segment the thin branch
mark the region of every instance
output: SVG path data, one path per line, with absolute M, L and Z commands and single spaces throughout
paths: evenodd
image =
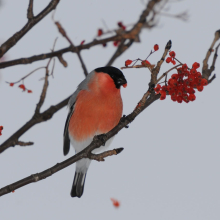
M 205 59 L 203 61 L 202 76 L 206 79 L 208 80 L 212 72 L 214 71 L 215 67 L 216 66 L 214 66 L 218 55 L 217 54 L 219 46 L 219 45 L 216 47 L 215 52 L 213 59 L 212 65 L 210 69 L 209 70 L 208 61 L 210 56 L 213 50 L 215 44 L 220 38 L 220 30 L 218 30 L 215 32 L 215 36 L 213 41 L 211 45 L 209 50 L 207 52 Z M 214 79 L 213 77 L 212 81 Z
M 73 47 L 72 45 L 68 47 L 54 52 L 37 55 L 31 57 L 23 58 L 5 62 L 0 63 L 0 69 L 16 65 L 23 64 L 27 64 L 41 60 L 47 59 L 53 57 L 59 57 L 68 52 L 77 53 L 81 51 L 82 50 L 88 49 L 94 46 L 98 45 L 102 45 L 112 41 L 120 41 L 124 39 L 126 39 L 135 40 L 139 38 L 139 35 L 142 28 L 147 24 L 146 21 L 146 17 L 149 16 L 150 12 L 153 10 L 154 6 L 160 2 L 162 1 L 160 0 L 151 0 L 147 5 L 146 9 L 143 11 L 138 21 L 133 27 L 130 31 L 126 31 L 123 33 L 118 34 L 114 35 L 114 36 L 99 40 L 95 39 L 92 42 L 85 44 Z M 0 47 L 0 56 L 4 54 L 6 51 L 3 54 L 1 51 L 3 50 Z M 34 21 L 39 15 L 33 19 Z M 59 1 L 57 0 L 57 5 Z M 25 32 L 22 36 L 26 33 L 27 32 Z
M 219 30 L 215 32 L 215 36 L 211 45 L 208 51 L 207 51 L 205 59 L 203 61 L 203 70 L 207 70 L 208 68 L 208 61 L 212 51 L 215 44 L 218 40 L 220 37 L 220 30 Z
M 50 107 L 46 110 L 43 112 L 38 114 L 34 114 L 32 118 L 17 131 L 3 143 L 0 146 L 0 153 L 2 153 L 2 152 L 10 147 L 14 147 L 17 143 L 18 139 L 27 131 L 32 127 L 37 124 L 43 122 L 47 121 L 47 120 L 51 119 L 54 114 L 65 106 L 66 106 L 70 97 L 68 97 L 56 105 Z
M 109 150 L 99 154 L 96 154 L 90 153 L 88 156 L 89 159 L 95 160 L 99 162 L 102 161 L 106 161 L 103 159 L 109 156 L 116 155 L 117 155 L 123 151 L 125 149 L 123 148 L 116 148 L 118 149 Z
M 27 16 L 28 20 L 30 20 L 34 18 L 33 9 L 33 0 L 29 0 L 29 4 L 27 12 Z
M 29 146 L 35 144 L 32 142 L 27 142 L 17 141 L 16 145 L 23 146 Z
M 1 45 L 0 50 L 0 58 L 11 48 L 23 37 L 26 33 L 40 21 L 49 13 L 56 8 L 56 7 L 60 0 L 51 0 L 51 1 L 45 9 L 36 16 L 29 20 L 28 21 L 26 25 L 19 31 L 16 33 L 4 43 Z
M 111 151 L 109 151 L 105 152 L 99 155 L 94 155 L 90 153 L 95 149 L 99 147 L 103 144 L 103 141 L 95 136 L 91 144 L 82 151 L 66 160 L 60 163 L 58 163 L 54 166 L 42 172 L 35 174 L 32 175 L 14 183 L 4 187 L 0 189 L 0 196 L 2 196 L 15 190 L 31 183 L 39 181 L 44 179 L 74 163 L 79 160 L 83 158 L 87 158 L 94 159 L 99 161 L 103 161 L 104 157 L 120 153 L 122 148 Z M 121 119 L 118 125 L 113 128 L 112 130 L 105 134 L 106 138 L 104 139 L 107 140 L 115 135 L 121 130 L 134 120 L 140 113 L 156 100 L 159 99 L 160 95 L 155 95 L 155 93 L 150 94 L 150 90 L 145 94 L 148 94 L 147 96 L 145 95 L 143 97 L 139 102 L 144 104 L 142 105 L 138 105 L 132 113 L 125 117 L 121 118 Z M 150 95 L 151 96 L 147 99 L 145 98 L 149 96 Z
M 54 21 L 54 22 L 57 27 L 59 31 L 65 39 L 69 42 L 73 49 L 74 48 L 75 48 L 74 44 L 73 43 L 69 37 L 68 36 L 66 32 L 60 23 L 61 22 Z M 77 50 L 76 52 L 79 59 L 84 72 L 85 78 L 88 74 L 88 71 L 87 70 L 84 62 L 81 56 L 80 51 Z M 63 61 L 63 59 L 60 59 L 60 56 L 59 59 L 61 61 Z M 54 16 L 53 14 L 52 18 L 52 20 Z
M 157 66 L 153 68 L 155 69 L 152 70 L 151 80 L 149 84 L 150 86 L 152 85 L 156 85 L 157 81 L 157 76 L 160 70 L 160 68 L 165 59 L 165 58 L 167 55 L 172 46 L 172 43 L 170 39 L 166 45 L 165 50 L 159 62 L 158 60 Z
M 40 99 L 37 105 L 36 104 L 35 114 L 39 114 L 41 108 L 43 104 L 46 97 L 46 94 L 49 83 L 48 81 L 49 73 L 48 75 L 48 70 L 47 68 L 45 75 L 44 84 L 41 94 Z
M 123 39 L 120 43 L 120 44 L 115 52 L 109 61 L 106 65 L 107 66 L 111 66 L 116 59 L 120 56 L 131 46 L 134 41 L 135 40 L 129 40 L 129 41 L 126 45 L 125 42 L 127 40 Z

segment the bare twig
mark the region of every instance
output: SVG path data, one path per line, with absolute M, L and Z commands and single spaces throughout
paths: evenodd
M 34 15 L 33 14 L 33 0 L 29 0 L 29 4 L 27 12 L 27 17 L 29 20 L 33 19 Z
M 219 40 L 220 36 L 220 30 L 219 30 L 215 32 L 215 36 L 211 45 L 208 51 L 207 51 L 205 59 L 203 61 L 203 67 L 204 71 L 206 69 L 208 69 L 208 61 L 214 46 L 217 41 Z
M 38 114 L 34 114 L 32 118 L 27 122 L 17 131 L 3 143 L 0 146 L 0 153 L 1 153 L 5 150 L 16 145 L 19 138 L 27 131 L 32 127 L 37 124 L 48 120 L 51 119 L 54 114 L 65 106 L 66 106 L 70 97 L 68 97 L 56 105 L 50 107 L 46 110 L 43 112 Z
M 0 50 L 0 58 L 11 48 L 25 35 L 28 31 L 40 21 L 49 13 L 56 8 L 56 7 L 60 0 L 51 0 L 51 1 L 45 9 L 36 16 L 31 19 L 29 19 L 27 23 L 21 30 L 16 33 L 4 43 L 1 45 Z M 30 7 L 30 4 L 29 5 Z
M 152 70 L 151 78 L 151 82 L 150 80 L 149 86 L 154 85 L 156 85 L 157 81 L 157 76 L 160 70 L 160 68 L 165 59 L 166 55 L 167 57 L 168 51 L 171 49 L 172 43 L 170 39 L 166 45 L 165 50 L 159 62 L 158 60 L 157 66 L 153 68 L 155 69 Z
M 16 145 L 23 146 L 29 146 L 35 144 L 32 142 L 27 142 L 17 141 Z
M 106 65 L 107 66 L 108 66 L 112 65 L 115 60 L 120 56 L 131 46 L 134 41 L 135 40 L 129 40 L 129 41 L 126 45 L 125 42 L 126 40 L 124 39 L 122 40 L 121 40 L 120 44 L 113 55 L 109 61 Z
M 76 53 L 80 52 L 81 50 L 88 49 L 94 46 L 98 45 L 102 45 L 108 42 L 115 41 L 120 41 L 124 39 L 136 40 L 139 36 L 141 29 L 147 24 L 146 21 L 146 17 L 149 16 L 150 12 L 153 10 L 154 6 L 160 2 L 162 1 L 160 0 L 151 0 L 147 5 L 146 9 L 143 11 L 138 21 L 137 22 L 130 31 L 126 31 L 123 33 L 114 35 L 114 36 L 99 40 L 95 39 L 92 42 L 85 44 L 73 47 L 72 45 L 68 47 L 54 52 L 37 55 L 30 57 L 18 59 L 6 62 L 4 62 L 0 63 L 0 69 L 16 65 L 23 64 L 28 64 L 37 61 L 47 59 L 53 57 L 57 57 L 61 56 L 65 53 L 69 52 Z M 3 54 L 2 51 L 1 53 L 4 43 L 0 49 L 0 56 L 4 54 L 6 52 L 5 49 Z M 35 17 L 32 21 L 36 19 L 39 15 Z M 55 5 L 57 5 L 59 1 L 57 0 L 56 0 L 57 4 Z M 68 37 L 68 41 L 70 42 L 71 41 Z M 54 2 L 55 0 L 51 1 Z M 23 36 L 26 32 L 22 35 Z

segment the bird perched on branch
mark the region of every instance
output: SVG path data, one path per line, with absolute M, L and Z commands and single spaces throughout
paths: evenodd
M 69 110 L 64 130 L 64 140 L 63 151 L 64 155 L 68 154 L 70 147 L 70 141 L 73 146 L 77 154 L 88 146 L 92 141 L 95 135 L 106 133 L 117 125 L 122 115 L 123 105 L 120 92 L 120 86 L 127 87 L 127 82 L 122 72 L 118 69 L 112 66 L 108 66 L 95 69 L 81 82 L 76 90 L 71 97 L 68 104 Z M 76 162 L 76 169 L 71 192 L 71 197 L 81 197 L 83 193 L 85 180 L 87 171 L 91 161 L 89 158 L 84 158 Z M 103 146 L 97 149 L 93 150 L 93 153 L 97 153 L 110 145 L 112 138 L 106 142 L 104 148 Z

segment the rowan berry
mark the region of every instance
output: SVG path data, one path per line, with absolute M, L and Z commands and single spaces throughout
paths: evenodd
M 156 45 L 155 43 L 154 48 L 155 51 L 159 50 L 159 47 L 157 43 Z
M 131 60 L 126 60 L 125 63 L 126 68 L 129 64 L 130 65 L 133 61 Z

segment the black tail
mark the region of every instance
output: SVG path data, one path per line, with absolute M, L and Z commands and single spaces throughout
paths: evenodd
M 86 173 L 79 172 L 75 172 L 75 174 L 72 187 L 71 192 L 71 197 L 76 197 L 80 198 L 82 196 L 84 189 L 84 185 L 86 177 Z

